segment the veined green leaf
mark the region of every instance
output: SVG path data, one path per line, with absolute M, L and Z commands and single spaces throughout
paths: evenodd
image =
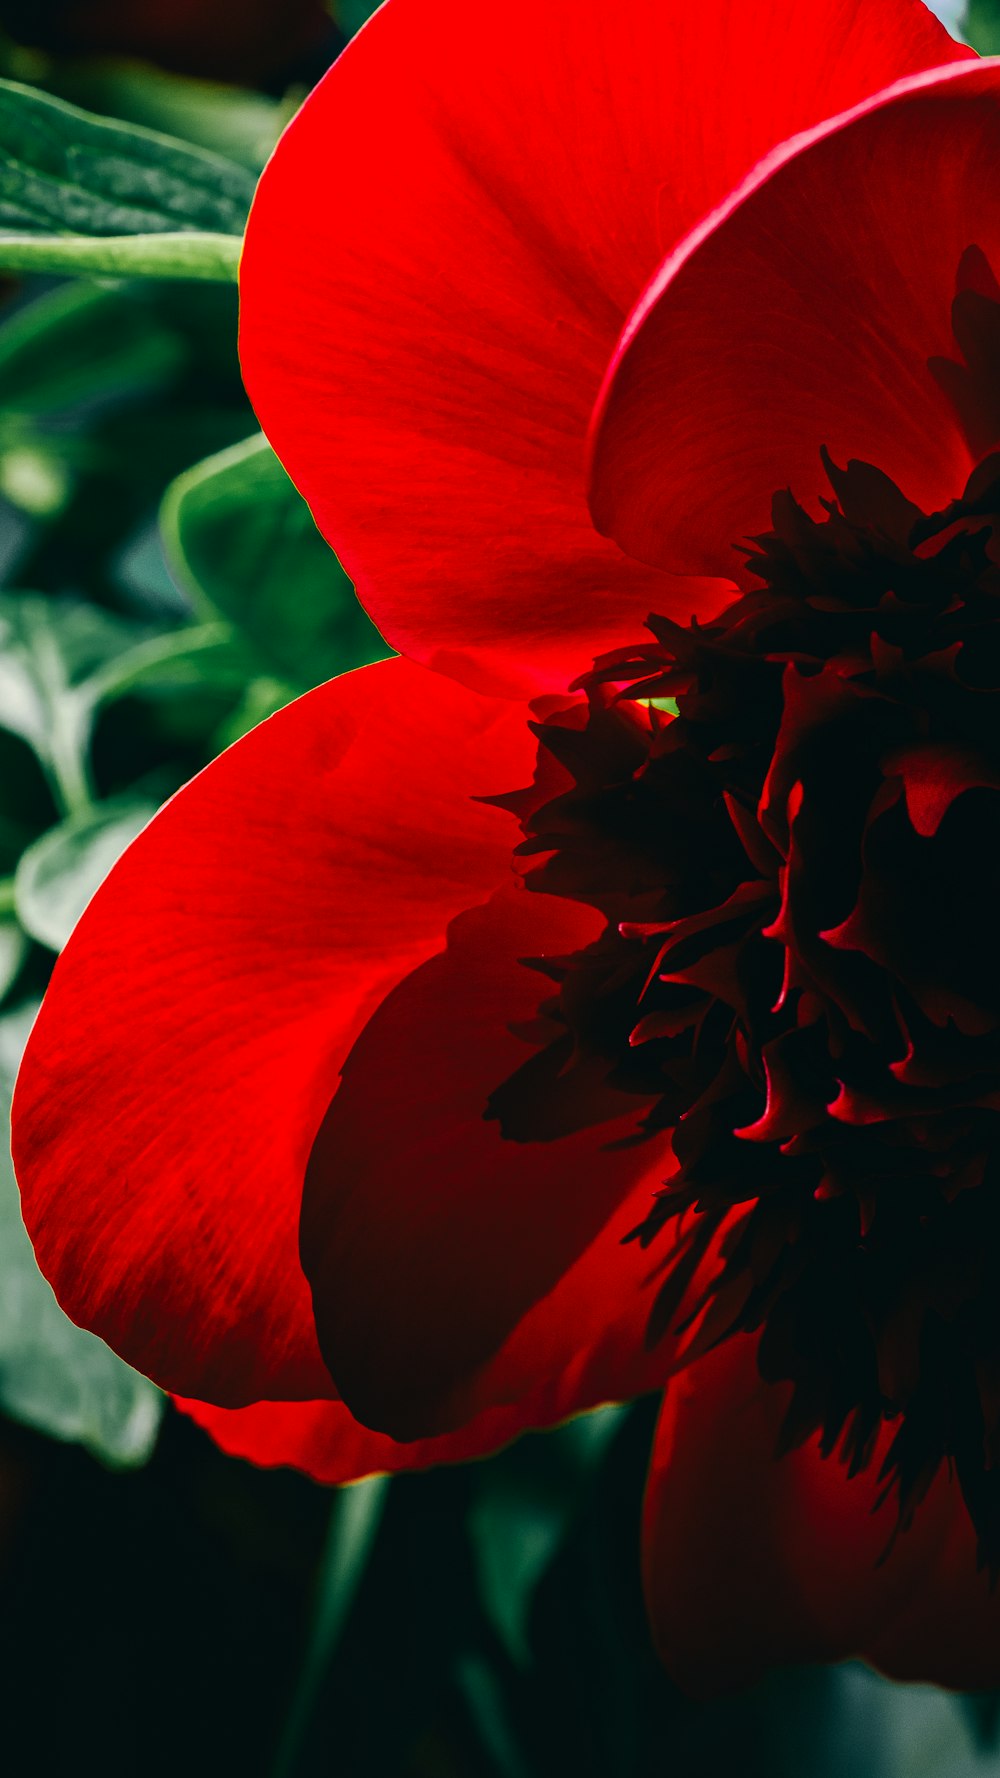
M 100 118 L 18 83 L 0 82 L 0 264 L 11 269 L 225 279 L 235 277 L 241 237 L 254 186 L 253 174 L 225 158 L 146 129 Z
M 240 235 L 255 187 L 251 173 L 225 158 L 151 130 L 98 117 L 31 88 L 6 81 L 0 83 L 0 228 L 11 233 L 63 232 L 102 236 L 149 234 L 187 229 Z

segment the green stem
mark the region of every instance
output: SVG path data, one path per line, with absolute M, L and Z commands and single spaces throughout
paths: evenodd
M 90 813 L 96 804 L 87 758 L 91 717 L 80 699 L 66 684 L 61 660 L 48 628 L 38 621 L 32 625 L 34 647 L 46 684 L 57 689 L 57 695 L 50 699 L 51 719 L 43 761 L 55 799 L 64 817 L 81 817 Z
M 49 735 L 47 766 L 53 792 L 64 816 L 68 818 L 83 817 L 91 813 L 95 806 L 95 791 L 84 754 L 63 724 L 59 723 Z
M 235 282 L 243 238 L 219 233 L 186 231 L 118 236 L 50 235 L 0 235 L 0 267 L 9 271 L 63 272 L 71 275 L 126 276 Z
M 0 879 L 0 918 L 15 912 L 15 881 L 13 877 Z
M 198 655 L 209 649 L 230 644 L 233 639 L 232 627 L 223 622 L 210 622 L 140 643 L 90 676 L 87 685 L 88 695 L 93 703 L 121 695 L 162 665 L 183 661 L 186 657 Z

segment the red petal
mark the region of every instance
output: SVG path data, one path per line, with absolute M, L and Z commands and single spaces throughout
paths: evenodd
M 560 1379 L 515 1405 L 488 1409 L 455 1432 L 403 1444 L 361 1425 L 342 1402 L 326 1400 L 310 1402 L 263 1402 L 236 1409 L 219 1408 L 199 1401 L 175 1397 L 175 1405 L 205 1430 L 225 1452 L 262 1466 L 297 1468 L 322 1484 L 343 1484 L 374 1474 L 426 1469 L 436 1465 L 469 1461 L 495 1452 L 527 1430 L 558 1424 L 582 1408 L 596 1405 L 594 1399 L 580 1400 L 569 1379 Z
M 584 502 L 583 448 L 589 414 L 622 322 L 666 251 L 777 143 L 911 71 L 964 54 L 917 0 L 817 0 L 792 8 L 783 0 L 632 0 L 610 7 L 593 0 L 537 0 L 528 32 L 507 27 L 495 10 L 459 0 L 394 0 L 378 12 L 309 99 L 266 169 L 251 216 L 243 259 L 241 353 L 248 386 L 264 427 L 381 628 L 401 651 L 488 689 L 563 687 L 599 651 L 630 640 L 651 607 L 685 619 L 720 590 L 676 585 L 628 562 L 594 533 Z
M 961 1690 L 993 1689 L 1000 1685 L 1000 1591 L 990 1583 L 988 1572 L 976 1572 L 976 1539 L 957 1481 L 942 1474 L 936 1482 L 933 1508 L 939 1516 L 940 1536 L 920 1567 L 904 1607 L 893 1619 L 876 1627 L 864 1646 L 864 1657 L 893 1679 L 931 1683 Z
M 529 777 L 534 746 L 522 717 L 510 704 L 489 702 L 401 661 L 390 661 L 332 681 L 257 728 L 171 801 L 125 856 L 87 911 L 60 961 L 28 1047 L 15 1098 L 14 1140 L 25 1217 L 41 1265 L 68 1312 L 169 1389 L 237 1405 L 260 1396 L 314 1397 L 333 1392 L 318 1347 L 296 1239 L 305 1164 L 348 1047 L 385 992 L 440 945 L 450 918 L 492 890 L 509 870 L 510 818 L 469 798 Z
M 955 744 L 926 742 L 900 746 L 889 753 L 882 762 L 885 773 L 902 777 L 908 815 L 914 830 L 923 837 L 934 837 L 950 808 L 960 795 L 973 788 L 1000 789 L 1000 780 L 995 769 L 974 749 Z
M 530 1020 L 552 986 L 516 960 L 524 956 L 561 955 L 590 941 L 601 923 L 592 909 L 514 888 L 454 923 L 446 952 L 409 977 L 384 1003 L 355 1046 L 311 1157 L 303 1209 L 302 1260 L 312 1282 L 320 1343 L 340 1392 L 363 1421 L 404 1440 L 451 1430 L 486 1406 L 518 1400 L 568 1370 L 597 1401 L 645 1388 L 664 1361 L 644 1351 L 643 1336 L 652 1296 L 642 1286 L 654 1262 L 634 1244 L 620 1244 L 644 1213 L 666 1167 L 662 1148 L 649 1142 L 611 1152 L 606 1145 L 633 1133 L 645 1106 L 620 1094 L 612 1121 L 557 1140 L 521 1143 L 502 1138 L 498 1122 L 485 1120 L 488 1099 L 533 1053 L 510 1029 Z
M 972 1684 L 996 1683 L 999 1664 L 996 1638 L 977 1668 L 962 1666 L 973 1638 L 962 1628 L 959 1654 L 954 1659 L 939 1621 L 932 1631 L 942 1549 L 962 1508 L 956 1485 L 942 1475 L 907 1531 L 899 1535 L 883 1562 L 897 1519 L 893 1499 L 876 1510 L 878 1460 L 854 1479 L 837 1459 L 822 1459 L 817 1440 L 779 1459 L 774 1456 L 789 1391 L 759 1380 L 754 1340 L 734 1337 L 669 1384 L 657 1434 L 646 1499 L 644 1563 L 647 1600 L 659 1653 L 677 1682 L 702 1696 L 750 1682 L 774 1664 L 836 1660 L 865 1653 L 898 1675 Z M 966 1536 L 959 1598 L 983 1600 L 984 1589 L 974 1574 L 973 1539 Z M 947 1677 L 964 1672 L 993 1674 L 993 1679 Z M 914 1641 L 926 1659 L 924 1670 L 913 1656 Z M 926 1625 L 926 1634 L 911 1634 L 910 1623 Z
M 1000 156 L 1000 61 L 967 63 L 916 76 L 782 149 L 666 260 L 626 327 L 595 415 L 592 449 L 592 505 L 597 525 L 642 559 L 698 574 L 730 571 L 736 542 L 768 527 L 772 493 L 789 485 L 800 502 L 829 491 L 819 456 L 824 445 L 840 464 L 854 457 L 877 464 L 920 506 L 931 511 L 961 493 L 973 461 L 955 411 L 927 366 L 931 357 L 955 358 L 950 315 L 960 260 L 972 243 L 1000 264 L 1000 230 L 994 209 L 980 202 Z
M 265 1467 L 290 1467 L 301 1470 L 323 1484 L 343 1484 L 373 1474 L 425 1469 L 435 1464 L 469 1460 L 499 1448 L 524 1429 L 515 1409 L 492 1410 L 456 1433 L 402 1445 L 361 1425 L 342 1402 L 325 1400 L 309 1402 L 262 1402 L 238 1409 L 221 1408 L 177 1397 L 174 1404 L 205 1430 L 225 1452 Z

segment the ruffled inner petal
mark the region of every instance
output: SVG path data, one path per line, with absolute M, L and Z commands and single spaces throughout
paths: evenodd
M 592 508 L 598 527 L 643 561 L 692 574 L 735 572 L 737 544 L 768 528 L 772 495 L 785 487 L 814 510 L 827 482 L 820 454 L 824 446 L 839 464 L 855 458 L 875 464 L 928 513 L 959 495 L 984 443 L 970 449 L 967 419 L 938 367 L 956 356 L 951 303 L 970 248 L 1000 264 L 1000 227 L 994 210 L 980 201 L 1000 152 L 1000 61 L 958 64 L 912 77 L 778 150 L 723 207 L 668 256 L 629 320 L 612 362 L 592 425 Z

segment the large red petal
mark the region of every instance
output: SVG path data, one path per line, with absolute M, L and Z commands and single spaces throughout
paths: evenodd
M 961 1690 L 994 1689 L 1000 1684 L 1000 1592 L 986 1570 L 976 1571 L 976 1538 L 956 1480 L 942 1474 L 935 1485 L 935 1501 L 944 1531 L 921 1567 L 918 1580 L 902 1611 L 875 1626 L 862 1648 L 866 1659 L 894 1679 L 931 1683 Z
M 733 571 L 735 543 L 769 526 L 771 494 L 787 486 L 807 505 L 829 489 L 819 455 L 825 445 L 840 464 L 857 457 L 883 468 L 915 503 L 930 512 L 961 493 L 973 461 L 954 410 L 927 366 L 930 357 L 956 358 L 950 311 L 961 257 L 975 243 L 1000 267 L 1000 213 L 982 202 L 1000 156 L 1000 60 L 964 64 L 913 77 L 836 121 L 784 146 L 719 213 L 698 228 L 665 262 L 632 316 L 615 356 L 595 418 L 592 445 L 592 504 L 597 524 L 639 558 L 695 574 Z
M 561 1378 L 511 1405 L 486 1410 L 454 1432 L 402 1444 L 359 1423 L 343 1402 L 328 1400 L 309 1402 L 263 1402 L 236 1409 L 221 1408 L 191 1399 L 175 1398 L 175 1405 L 205 1430 L 225 1452 L 265 1467 L 290 1467 L 303 1471 L 318 1483 L 338 1485 L 376 1474 L 426 1469 L 436 1465 L 470 1461 L 494 1453 L 526 1431 L 560 1423 L 577 1412 L 611 1399 L 573 1386 L 572 1380 Z
M 325 1484 L 341 1484 L 375 1474 L 425 1469 L 436 1464 L 469 1460 L 498 1449 L 525 1428 L 519 1409 L 491 1410 L 454 1434 L 402 1444 L 361 1425 L 342 1402 L 329 1400 L 302 1402 L 263 1402 L 236 1409 L 221 1408 L 194 1400 L 175 1398 L 175 1404 L 203 1428 L 225 1452 L 265 1467 L 292 1467 Z
M 174 798 L 127 852 L 80 922 L 60 962 L 31 1038 L 14 1100 L 14 1143 L 25 1217 L 40 1263 L 68 1312 L 169 1389 L 235 1405 L 263 1396 L 314 1397 L 330 1394 L 296 1246 L 305 1163 L 347 1050 L 366 1018 L 397 980 L 440 946 L 450 918 L 491 892 L 509 871 L 510 818 L 470 798 L 529 778 L 534 748 L 522 714 L 395 660 L 335 680 L 281 712 L 231 749 Z
M 786 1389 L 761 1382 L 756 1369 L 755 1342 L 742 1336 L 730 1340 L 669 1383 L 660 1420 L 647 1492 L 644 1545 L 645 1586 L 654 1635 L 663 1660 L 680 1685 L 702 1695 L 753 1681 L 770 1666 L 868 1655 L 899 1676 L 969 1684 L 996 1683 L 999 1667 L 997 1638 L 976 1667 L 962 1667 L 978 1626 L 986 1626 L 988 1585 L 974 1574 L 974 1540 L 966 1534 L 960 1558 L 969 1565 L 944 1621 L 954 1628 L 957 1602 L 978 1599 L 977 1616 L 959 1629 L 961 1655 L 948 1649 L 939 1618 L 936 1637 L 929 1627 L 947 1594 L 952 1532 L 964 1512 L 956 1485 L 942 1475 L 910 1526 L 890 1547 L 897 1511 L 892 1498 L 878 1507 L 877 1461 L 853 1479 L 838 1460 L 821 1458 L 816 1440 L 778 1459 L 775 1452 L 788 1397 Z
M 320 1344 L 340 1392 L 363 1421 L 404 1440 L 449 1431 L 485 1407 L 513 1401 L 564 1375 L 594 1401 L 648 1387 L 662 1359 L 643 1350 L 653 1260 L 623 1238 L 638 1223 L 667 1164 L 657 1145 L 608 1147 L 635 1130 L 643 1105 L 620 1094 L 602 1111 L 607 1120 L 552 1141 L 513 1142 L 485 1115 L 488 1099 L 534 1053 L 510 1028 L 530 1021 L 551 986 L 517 959 L 562 954 L 590 941 L 601 922 L 590 908 L 513 888 L 455 922 L 446 951 L 413 974 L 385 1001 L 355 1047 L 312 1154 L 303 1209 L 302 1260 L 312 1283 Z
M 388 0 L 304 105 L 266 169 L 249 221 L 242 271 L 241 351 L 246 380 L 264 428 L 387 637 L 404 652 L 487 689 L 563 687 L 597 651 L 630 640 L 651 607 L 684 618 L 719 590 L 679 585 L 629 562 L 595 534 L 584 502 L 584 441 L 589 414 L 622 323 L 664 254 L 776 144 L 909 72 L 965 55 L 917 0 L 755 0 L 621 0 L 536 0 L 527 30 L 493 9 L 459 0 Z

